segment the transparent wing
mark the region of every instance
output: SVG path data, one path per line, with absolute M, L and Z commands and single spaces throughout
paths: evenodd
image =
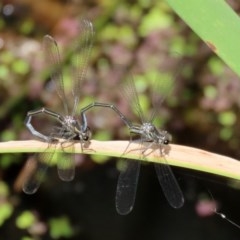
M 125 160 L 124 163 L 124 168 L 120 173 L 118 180 L 117 186 L 116 197 L 116 209 L 119 214 L 124 215 L 128 214 L 133 208 L 135 200 L 138 181 L 140 169 L 140 161 L 129 161 Z
M 68 116 L 68 109 L 66 96 L 64 90 L 64 85 L 62 73 L 62 62 L 59 51 L 57 43 L 51 36 L 47 35 L 43 37 L 43 46 L 45 57 L 46 62 L 48 66 L 50 69 L 51 74 L 51 78 L 55 85 L 56 90 L 61 100 L 64 107 L 65 112 Z
M 75 167 L 74 154 L 70 154 L 66 153 L 65 154 L 61 154 L 59 155 L 57 160 L 58 174 L 60 179 L 64 181 L 70 181 L 74 179 L 75 175 Z M 72 149 L 69 151 L 73 152 L 73 145 L 72 143 L 70 147 L 67 147 Z
M 174 208 L 179 208 L 183 206 L 184 202 L 184 198 L 182 192 L 174 175 L 169 165 L 165 164 L 158 164 L 156 163 L 154 164 L 158 179 L 164 194 L 170 205 Z
M 136 112 L 139 116 L 142 122 L 146 122 L 144 116 L 139 100 L 138 94 L 136 88 L 132 74 L 129 74 L 127 77 L 126 81 L 122 84 L 122 92 L 123 96 L 130 105 L 132 108 L 132 110 Z
M 53 132 L 52 133 L 52 137 L 55 139 L 64 139 L 64 141 L 60 143 L 61 149 L 62 147 L 63 152 L 57 154 L 56 158 L 57 162 L 57 166 L 59 178 L 64 181 L 70 181 L 74 179 L 75 173 L 75 166 L 74 155 L 76 154 L 70 154 L 75 152 L 73 139 L 75 136 L 73 133 L 69 134 L 64 127 L 55 127 Z M 70 153 L 67 153 L 67 149 L 68 151 Z
M 148 122 L 153 122 L 155 118 L 155 117 L 159 115 L 160 107 L 167 96 L 168 96 L 171 94 L 176 83 L 176 80 L 179 75 L 180 70 L 181 71 L 183 65 L 184 64 L 180 63 L 177 68 L 175 72 L 171 75 L 170 73 L 163 73 L 163 72 L 158 74 L 153 86 L 152 91 L 152 99 L 153 109 L 149 119 Z
M 153 86 L 152 95 L 152 101 L 153 109 L 150 115 L 149 122 L 153 122 L 155 118 L 155 117 L 159 115 L 160 108 L 163 102 L 166 98 L 172 91 L 174 86 L 175 79 L 173 78 L 168 74 L 164 75 L 162 75 L 162 79 L 156 79 Z M 161 76 L 160 74 L 159 76 Z
M 44 153 L 40 153 L 36 154 L 28 160 L 27 165 L 27 170 L 28 174 L 23 185 L 23 191 L 27 194 L 33 194 L 37 191 L 40 186 L 40 185 L 43 180 L 48 167 L 49 167 L 49 164 L 54 154 L 54 152 L 42 152 Z
M 73 115 L 75 114 L 76 110 L 79 100 L 80 93 L 82 81 L 83 81 L 86 75 L 89 63 L 89 59 L 91 52 L 93 41 L 94 32 L 92 23 L 88 20 L 85 19 L 80 21 L 80 33 L 79 37 L 75 43 L 74 42 L 73 51 L 73 88 L 72 90 L 74 98 L 74 102 Z

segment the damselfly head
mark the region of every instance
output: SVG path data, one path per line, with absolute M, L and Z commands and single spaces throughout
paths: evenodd
M 159 131 L 158 139 L 158 143 L 162 145 L 167 145 L 172 141 L 172 137 L 171 134 L 170 134 L 166 131 L 164 130 L 160 130 L 162 131 Z
M 87 142 L 91 139 L 92 135 L 92 133 L 89 127 L 87 127 L 86 130 L 79 133 L 79 137 L 80 141 Z

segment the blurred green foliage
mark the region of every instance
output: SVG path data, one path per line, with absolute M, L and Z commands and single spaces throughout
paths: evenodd
M 9 188 L 7 184 L 3 181 L 0 181 L 0 215 L 0 226 L 2 226 L 5 222 L 8 219 L 12 216 L 14 209 L 14 207 L 10 201 L 8 203 L 9 192 Z
M 36 219 L 34 215 L 31 211 L 27 211 L 27 210 L 23 212 L 16 218 L 16 226 L 20 229 L 28 229 L 30 227 L 35 223 Z
M 208 63 L 209 68 L 213 75 L 220 76 L 222 73 L 223 75 L 224 66 L 223 62 L 218 58 L 216 57 L 214 57 L 210 59 Z
M 22 237 L 21 240 L 34 240 L 34 238 L 28 237 Z
M 22 22 L 20 28 L 20 32 L 25 35 L 27 35 L 31 33 L 34 29 L 35 25 L 34 21 L 31 19 L 26 19 L 26 20 Z
M 217 88 L 215 86 L 209 85 L 210 86 L 205 86 L 204 89 L 204 94 L 206 97 L 207 98 L 211 99 L 215 99 L 217 95 Z
M 50 235 L 52 239 L 59 239 L 63 237 L 65 238 L 69 238 L 74 235 L 74 230 L 71 225 L 69 219 L 66 217 L 61 217 L 57 218 L 51 218 L 49 221 Z
M 119 95 L 120 85 L 132 72 L 144 113 L 148 116 L 151 111 L 151 90 L 162 92 L 171 90 L 171 84 L 163 85 L 160 89 L 156 89 L 156 81 L 166 79 L 169 84 L 173 80 L 173 89 L 161 105 L 160 117 L 156 119 L 157 126 L 168 130 L 174 136 L 174 143 L 193 146 L 239 158 L 240 133 L 239 102 L 240 83 L 237 77 L 200 39 L 173 11 L 164 1 L 141 0 L 137 1 L 59 1 L 23 1 L 3 0 L 0 4 L 0 101 L 1 141 L 33 139 L 23 124 L 27 111 L 39 108 L 44 106 L 57 112 L 62 110 L 59 99 L 50 81 L 42 55 L 41 42 L 44 35 L 49 34 L 55 37 L 61 49 L 61 56 L 67 56 L 72 44 L 72 40 L 78 33 L 75 28 L 78 17 L 86 17 L 92 20 L 95 27 L 96 34 L 86 82 L 82 87 L 80 106 L 83 107 L 94 101 L 114 103 L 130 118 L 134 121 L 138 120 L 128 102 Z M 116 184 L 116 164 L 121 168 L 122 162 L 110 162 L 108 156 L 94 156 L 91 162 L 89 155 L 79 155 L 77 161 L 77 180 L 70 183 L 64 183 L 59 180 L 55 171 L 57 160 L 65 155 L 56 154 L 52 161 L 45 181 L 36 196 L 27 196 L 21 193 L 22 176 L 25 172 L 24 167 L 27 155 L 0 155 L 0 211 L 1 239 L 37 240 L 42 239 L 124 239 L 136 237 L 140 240 L 147 236 L 147 240 L 154 235 L 154 240 L 167 235 L 169 239 L 181 238 L 187 232 L 191 235 L 194 228 L 194 240 L 204 232 L 214 240 L 211 230 L 220 233 L 215 239 L 224 236 L 216 223 L 206 225 L 210 226 L 209 233 L 198 226 L 195 228 L 185 227 L 184 222 L 199 222 L 183 209 L 179 216 L 185 220 L 173 225 L 176 218 L 175 214 L 171 222 L 172 212 L 168 212 L 165 204 L 158 215 L 155 184 L 148 179 L 141 195 L 144 207 L 135 211 L 145 211 L 146 203 L 154 192 L 148 216 L 149 226 L 137 214 L 125 222 L 116 217 L 115 212 L 111 214 L 109 209 L 114 209 L 113 192 L 107 192 L 109 182 Z M 93 139 L 104 140 L 130 139 L 128 131 L 114 113 L 103 109 L 95 109 L 87 114 L 89 127 L 93 130 Z M 183 189 L 187 196 L 187 201 L 193 205 L 200 188 L 196 180 L 190 181 L 181 176 Z M 63 65 L 63 73 L 67 94 L 71 96 L 71 58 Z M 232 208 L 239 205 L 239 198 L 223 194 L 222 199 L 226 196 Z M 49 126 L 46 117 L 35 123 L 37 127 Z M 14 10 L 10 15 L 3 8 L 8 5 L 12 5 Z M 240 8 L 240 4 L 236 0 L 234 5 L 236 13 Z M 106 201 L 105 208 L 98 207 Z M 179 233 L 178 226 L 186 232 Z M 102 235 L 104 227 L 108 235 Z M 230 239 L 231 230 L 225 239 Z M 95 163 L 105 163 L 101 167 Z M 238 209 L 230 213 L 238 213 Z M 239 188 L 235 182 L 235 189 Z M 96 170 L 100 168 L 101 174 Z
M 9 194 L 9 190 L 8 186 L 5 182 L 1 181 L 0 184 L 0 195 L 2 199 L 2 197 L 6 198 Z
M 149 12 L 145 15 L 139 27 L 139 35 L 143 37 L 147 36 L 149 34 L 155 30 L 164 29 L 169 28 L 173 23 L 173 16 L 169 14 L 169 10 L 168 6 L 166 10 L 166 4 L 159 1 L 159 5 L 158 3 L 154 8 L 151 8 Z M 162 14 L 159 14 L 159 9 L 162 9 Z
M 219 114 L 219 118 L 218 119 L 221 124 L 225 126 L 231 126 L 236 123 L 236 114 L 234 112 L 230 111 L 227 111 L 223 112 Z
M 26 75 L 29 71 L 29 64 L 27 62 L 20 59 L 18 60 L 17 60 L 13 63 L 12 68 L 13 71 L 18 74 L 22 75 Z
M 0 226 L 2 226 L 7 219 L 10 218 L 14 210 L 14 208 L 10 203 L 6 202 L 5 203 L 1 203 L 0 206 Z

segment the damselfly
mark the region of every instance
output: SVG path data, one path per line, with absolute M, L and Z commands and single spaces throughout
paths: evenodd
M 136 134 L 140 136 L 139 140 L 143 149 L 142 153 L 146 152 L 149 149 L 158 147 L 159 155 L 165 163 L 161 164 L 156 163 L 154 164 L 158 179 L 164 194 L 171 206 L 175 208 L 179 208 L 183 206 L 184 202 L 184 198 L 182 192 L 174 175 L 164 156 L 164 147 L 170 143 L 171 139 L 171 135 L 166 131 L 157 129 L 153 122 L 159 110 L 161 104 L 169 92 L 162 89 L 166 83 L 159 80 L 154 88 L 153 101 L 153 110 L 151 115 L 148 119 L 144 116 L 142 108 L 140 104 L 138 95 L 134 81 L 132 76 L 129 76 L 123 87 L 123 95 L 131 106 L 139 116 L 141 120 L 141 124 L 133 124 L 114 104 L 100 103 L 93 103 L 82 109 L 82 114 L 84 115 L 86 111 L 94 107 L 105 107 L 113 109 L 119 116 L 128 128 L 131 134 Z M 135 199 L 140 170 L 140 161 L 126 160 L 123 168 L 120 173 L 118 180 L 116 194 L 116 208 L 118 213 L 122 215 L 128 214 L 133 208 Z
M 87 125 L 87 121 L 84 114 L 77 116 L 81 86 L 82 83 L 85 78 L 92 46 L 94 32 L 92 23 L 87 20 L 81 20 L 79 26 L 80 34 L 72 48 L 73 65 L 71 69 L 73 73 L 71 85 L 72 89 L 70 100 L 66 95 L 64 88 L 64 82 L 62 70 L 63 66 L 63 62 L 61 58 L 58 46 L 55 40 L 51 36 L 46 35 L 43 40 L 43 48 L 46 62 L 50 68 L 50 72 L 51 80 L 62 103 L 64 115 L 55 112 L 44 107 L 40 109 L 28 112 L 25 122 L 26 126 L 32 134 L 48 144 L 48 148 L 44 152 L 36 154 L 28 161 L 29 169 L 29 173 L 23 185 L 23 191 L 28 194 L 32 194 L 36 192 L 54 155 L 54 149 L 60 144 L 62 148 L 71 148 L 73 152 L 74 144 L 73 140 L 79 140 L 81 147 L 91 139 L 91 133 Z M 73 154 L 65 154 L 57 160 L 58 176 L 64 181 L 70 181 L 74 178 L 75 172 L 75 163 Z M 55 126 L 46 134 L 37 130 L 32 123 L 33 117 L 38 117 L 43 115 L 47 116 L 55 120 Z M 53 148 L 52 152 L 49 152 L 49 148 Z
M 131 134 L 136 134 L 140 136 L 140 142 L 143 149 L 142 153 L 151 148 L 157 147 L 159 151 L 159 155 L 164 162 L 164 164 L 160 164 L 156 163 L 154 164 L 158 179 L 164 194 L 170 205 L 175 208 L 179 208 L 183 206 L 184 202 L 184 198 L 182 192 L 174 175 L 164 156 L 164 147 L 169 144 L 172 138 L 168 131 L 157 129 L 153 122 L 159 110 L 160 105 L 167 95 L 169 90 L 163 86 L 170 84 L 169 82 L 158 80 L 154 86 L 153 103 L 153 111 L 149 118 L 145 117 L 142 110 L 134 81 L 132 76 L 129 76 L 123 88 L 124 95 L 135 111 L 139 116 L 141 120 L 141 125 L 132 124 L 129 120 L 127 125 Z M 128 214 L 132 209 L 134 205 L 140 169 L 140 161 L 126 161 L 122 170 L 119 175 L 116 194 L 116 208 L 118 213 L 124 215 Z

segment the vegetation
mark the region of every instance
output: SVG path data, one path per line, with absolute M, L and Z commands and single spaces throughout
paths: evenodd
M 87 79 L 82 89 L 81 106 L 85 106 L 95 100 L 116 103 L 126 115 L 134 119 L 132 111 L 118 93 L 118 86 L 128 75 L 126 68 L 131 69 L 135 79 L 144 111 L 148 112 L 150 108 L 149 94 L 155 80 L 167 76 L 176 76 L 174 92 L 170 94 L 161 108 L 158 124 L 172 133 L 174 143 L 198 148 L 239 159 L 240 132 L 239 127 L 239 97 L 240 83 L 237 75 L 240 71 L 238 56 L 239 19 L 234 12 L 238 13 L 240 4 L 236 1 L 221 2 L 214 0 L 192 1 L 165 1 L 89 1 L 85 2 L 56 0 L 32 1 L 4 1 L 0 2 L 0 97 L 1 141 L 26 140 L 33 138 L 23 124 L 27 111 L 45 106 L 56 111 L 61 110 L 59 101 L 46 74 L 41 48 L 41 42 L 44 35 L 49 34 L 55 37 L 62 48 L 63 55 L 67 55 L 73 39 L 78 33 L 75 27 L 79 17 L 90 18 L 95 26 L 96 34 Z M 185 205 L 182 210 L 173 211 L 168 205 L 162 194 L 151 165 L 144 166 L 134 211 L 126 218 L 117 215 L 114 205 L 114 197 L 118 172 L 116 168 L 119 162 L 112 158 L 80 155 L 77 161 L 77 171 L 75 180 L 67 184 L 58 180 L 55 165 L 48 171 L 46 179 L 36 194 L 29 196 L 22 193 L 21 186 L 26 169 L 24 165 L 28 154 L 0 154 L 0 216 L 1 238 L 26 240 L 41 239 L 130 239 L 176 239 L 176 235 L 183 239 L 236 239 L 240 231 L 210 212 L 211 217 L 202 218 L 203 214 L 197 210 L 199 205 L 207 200 L 222 207 L 222 211 L 239 223 L 239 182 L 229 179 L 178 168 L 173 168 L 186 199 Z M 129 140 L 129 135 L 121 121 L 110 111 L 98 109 L 88 113 L 89 125 L 94 131 L 93 138 L 99 140 Z M 70 75 L 68 69 L 70 63 L 66 62 L 63 68 L 65 78 L 69 83 Z M 47 119 L 43 118 L 38 125 L 47 126 Z M 209 197 L 208 190 L 212 193 L 217 202 Z M 216 23 L 210 19 L 222 19 Z M 176 59 L 176 52 L 180 57 Z

